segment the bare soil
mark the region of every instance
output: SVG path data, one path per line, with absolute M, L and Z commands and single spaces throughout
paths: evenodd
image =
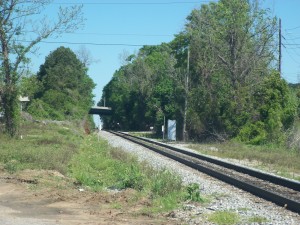
M 141 210 L 150 206 L 149 200 L 144 198 L 139 197 L 136 191 L 129 189 L 122 191 L 116 191 L 94 192 L 81 187 L 77 185 L 70 179 L 55 171 L 35 170 L 26 170 L 13 175 L 0 171 L 0 224 L 5 225 L 18 225 L 22 224 L 39 225 L 48 225 L 58 224 L 67 225 L 82 224 L 86 225 L 95 224 L 99 225 L 110 224 L 116 225 L 121 224 L 140 224 L 146 225 L 155 224 L 180 224 L 165 215 L 167 214 L 153 215 L 146 213 Z

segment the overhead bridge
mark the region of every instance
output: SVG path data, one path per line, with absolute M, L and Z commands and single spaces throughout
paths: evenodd
M 89 113 L 89 114 L 100 115 L 98 116 L 103 115 L 111 115 L 112 111 L 112 108 L 110 107 L 99 107 L 98 106 L 90 108 Z

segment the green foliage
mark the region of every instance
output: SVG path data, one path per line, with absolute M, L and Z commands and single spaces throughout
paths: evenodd
M 155 174 L 150 185 L 151 190 L 155 197 L 156 196 L 160 196 L 162 197 L 167 195 L 171 192 L 180 192 L 182 188 L 182 180 L 177 176 L 176 176 L 168 171 L 169 170 L 165 170 L 163 171 L 158 172 L 160 173 Z
M 274 72 L 267 76 L 255 89 L 252 102 L 254 110 L 253 111 L 253 116 L 245 126 L 241 130 L 238 136 L 241 140 L 253 144 L 259 144 L 267 142 L 272 142 L 283 143 L 285 138 L 283 131 L 291 127 L 294 121 L 297 111 L 297 104 L 295 99 L 290 91 L 286 82 L 275 72 Z
M 34 76 L 24 79 L 21 86 L 22 88 L 22 92 L 34 97 L 28 107 L 28 111 L 38 118 L 46 118 L 58 120 L 71 119 L 82 119 L 87 113 L 93 103 L 92 98 L 93 98 L 92 91 L 95 86 L 92 80 L 87 74 L 87 70 L 86 68 L 69 48 L 60 47 L 47 56 L 44 64 L 40 66 L 40 70 L 35 78 Z M 32 86 L 28 85 L 30 81 L 33 85 Z M 35 109 L 41 109 L 40 113 Z
M 13 160 L 13 159 L 5 163 L 4 168 L 6 170 L 10 173 L 11 173 L 11 174 L 16 172 L 20 168 L 19 163 L 17 160 Z
M 54 109 L 46 103 L 40 99 L 32 99 L 31 102 L 27 108 L 27 111 L 36 118 L 39 119 L 50 119 L 63 120 L 64 117 L 62 113 Z
M 146 212 L 149 211 L 153 213 L 160 213 L 173 210 L 179 207 L 180 205 L 180 194 L 182 193 L 175 192 L 171 192 L 167 195 L 165 195 L 158 198 L 153 199 L 153 206 L 145 210 Z
M 149 129 L 150 126 L 160 126 L 162 122 L 163 118 L 162 114 L 169 118 L 173 118 L 178 111 L 178 105 L 175 93 L 177 93 L 176 86 L 174 82 L 174 78 L 175 74 L 174 67 L 176 61 L 170 53 L 169 45 L 163 44 L 159 46 L 146 46 L 142 48 L 136 58 L 115 72 L 113 79 L 103 88 L 103 98 L 97 105 L 103 105 L 105 100 L 105 104 L 113 108 L 113 115 L 109 118 L 103 117 L 104 126 L 111 129 L 140 130 Z
M 19 89 L 17 85 L 16 84 L 17 75 L 14 72 L 10 82 L 6 83 L 2 86 L 2 81 L 0 76 L 0 103 L 1 107 L 0 108 L 3 113 L 3 122 L 5 126 L 5 133 L 12 137 L 16 136 L 18 133 L 19 126 L 20 120 L 20 115 L 19 94 Z M 1 72 L 0 75 L 2 75 Z M 5 80 L 7 79 L 2 79 Z
M 69 166 L 70 175 L 74 177 L 78 182 L 85 186 L 89 186 L 93 190 L 100 190 L 106 188 L 116 188 L 120 189 L 127 188 L 133 188 L 144 196 L 146 196 L 152 200 L 151 207 L 145 210 L 149 212 L 160 212 L 173 209 L 178 206 L 183 199 L 185 192 L 182 185 L 182 180 L 176 175 L 166 170 L 155 170 L 143 163 L 139 163 L 136 158 L 126 153 L 119 149 L 111 148 L 106 141 L 103 140 L 97 141 L 96 137 L 88 137 L 84 142 L 79 153 L 73 157 L 72 161 Z
M 191 201 L 198 202 L 202 202 L 204 201 L 200 194 L 200 189 L 198 184 L 196 183 L 192 183 L 190 184 L 186 187 L 187 193 L 186 199 Z
M 187 71 L 187 65 L 189 65 L 189 81 L 187 128 L 191 138 L 206 138 L 212 136 L 220 141 L 240 135 L 240 139 L 249 143 L 258 144 L 279 138 L 279 132 L 290 127 L 294 119 L 293 100 L 286 91 L 284 85 L 277 82 L 282 89 L 285 100 L 291 104 L 273 108 L 277 103 L 271 103 L 267 100 L 260 102 L 257 93 L 261 93 L 265 88 L 269 89 L 271 85 L 267 84 L 261 85 L 265 77 L 269 77 L 271 65 L 274 58 L 271 47 L 274 41 L 274 34 L 277 28 L 275 19 L 271 17 L 268 11 L 260 8 L 256 2 L 244 0 L 226 0 L 215 3 L 203 4 L 201 8 L 193 10 L 188 17 L 185 29 L 174 38 L 170 43 L 157 46 L 144 46 L 135 57 L 131 57 L 130 62 L 115 73 L 113 78 L 104 89 L 103 94 L 107 104 L 115 109 L 111 118 L 103 118 L 105 127 L 110 128 L 130 130 L 144 130 L 153 125 L 159 133 L 164 118 L 178 120 L 178 129 L 182 128 L 185 97 L 185 79 Z M 257 118 L 263 115 L 264 111 L 268 111 L 267 119 Z M 189 60 L 187 54 L 189 48 L 190 55 Z M 260 46 L 259 51 L 256 46 Z M 103 103 L 104 99 L 99 103 Z
M 222 225 L 224 224 L 229 225 L 233 225 L 238 223 L 240 219 L 239 220 L 239 215 L 236 213 L 228 211 L 217 211 L 208 216 L 208 220 L 211 222 Z
M 122 189 L 131 188 L 132 188 L 139 191 L 143 189 L 145 184 L 144 182 L 145 178 L 144 174 L 141 171 L 138 165 L 136 164 L 132 164 L 124 168 L 120 168 L 121 170 L 124 169 L 126 170 L 122 173 L 118 172 L 116 175 L 120 181 L 119 180 L 119 184 L 117 184 L 117 187 Z
M 244 142 L 247 143 L 257 145 L 265 143 L 267 140 L 267 132 L 266 132 L 264 123 L 260 121 L 257 122 L 253 124 L 246 124 L 241 130 L 239 134 L 239 139 Z
M 22 96 L 28 96 L 30 100 L 32 100 L 35 94 L 41 91 L 42 87 L 42 83 L 37 79 L 37 76 L 33 75 L 32 76 L 26 77 L 22 77 L 20 84 L 20 91 Z
M 25 56 L 32 50 L 32 48 L 43 40 L 55 34 L 61 34 L 65 31 L 70 32 L 74 31 L 82 21 L 81 6 L 61 8 L 58 13 L 56 19 L 48 20 L 41 23 L 37 18 L 50 2 L 42 1 L 27 2 L 25 5 L 23 1 L 0 1 L 1 14 L 0 15 L 0 64 L 0 99 L 1 105 L 4 115 L 5 132 L 12 137 L 17 136 L 20 123 L 20 115 L 18 97 L 19 99 L 19 90 L 18 83 L 27 65 L 31 60 Z M 23 40 L 27 37 L 29 31 L 33 26 L 36 34 L 31 37 L 31 41 L 25 44 Z
M 295 94 L 291 93 L 288 86 L 273 69 L 275 56 L 271 47 L 275 42 L 274 34 L 277 30 L 277 20 L 273 18 L 268 10 L 262 9 L 257 1 L 237 0 L 223 0 L 202 5 L 200 9 L 194 9 L 187 18 L 185 29 L 181 32 L 169 43 L 156 46 L 143 46 L 135 57 L 131 56 L 129 62 L 114 73 L 113 79 L 104 87 L 102 100 L 98 104 L 103 105 L 105 99 L 106 104 L 114 109 L 111 118 L 102 118 L 107 129 L 140 130 L 149 130 L 149 126 L 155 126 L 156 135 L 160 135 L 160 128 L 163 123 L 164 119 L 176 119 L 179 133 L 183 127 L 184 104 L 186 99 L 188 103 L 187 118 L 187 124 L 188 136 L 192 139 L 201 139 L 222 141 L 232 138 L 236 138 L 249 144 L 259 145 L 272 142 L 283 144 L 286 140 L 287 130 L 291 128 L 295 120 L 297 107 L 299 108 Z M 187 71 L 189 76 L 188 93 L 185 93 L 186 88 L 185 84 Z
M 229 137 L 234 137 L 253 115 L 251 104 L 252 88 L 253 83 L 258 84 L 268 70 L 268 65 L 272 62 L 273 56 L 269 46 L 273 41 L 273 35 L 276 25 L 274 19 L 270 18 L 267 11 L 260 9 L 257 4 L 245 0 L 241 1 L 237 0 L 230 0 L 228 1 L 221 1 L 204 5 L 198 10 L 193 10 L 189 16 L 185 31 L 184 36 L 189 36 L 190 41 L 189 46 L 191 54 L 191 77 L 192 83 L 191 88 L 190 111 L 196 113 L 201 120 L 202 127 L 202 135 L 212 135 L 219 136 L 223 135 L 225 139 Z M 257 51 L 257 46 L 262 46 L 263 55 L 267 55 L 271 57 L 261 57 Z

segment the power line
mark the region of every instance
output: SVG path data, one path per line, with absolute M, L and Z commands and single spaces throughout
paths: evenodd
M 161 44 L 135 44 L 117 43 L 103 43 L 85 42 L 77 42 L 59 41 L 40 41 L 40 43 L 53 44 L 62 44 L 79 45 L 86 45 L 103 46 L 137 46 L 135 47 L 144 46 L 156 46 Z M 30 43 L 33 41 L 31 40 L 16 40 L 14 41 L 26 43 Z M 259 45 L 259 44 L 255 46 L 261 46 L 274 47 L 274 45 Z M 293 45 L 291 44 L 284 44 L 287 45 Z M 300 44 L 296 44 L 296 45 L 300 45 Z
M 157 44 L 150 45 L 148 44 L 135 44 L 117 43 L 101 43 L 83 42 L 75 42 L 57 41 L 40 41 L 40 43 L 53 44 L 62 44 L 79 45 L 85 45 L 102 46 L 129 46 L 133 47 L 150 46 L 156 46 Z M 15 41 L 27 43 L 31 43 L 33 41 L 23 40 L 17 40 Z
M 287 29 L 285 29 L 286 31 L 298 29 L 300 28 L 300 26 L 298 26 L 293 28 Z
M 77 42 L 59 41 L 40 41 L 40 43 L 57 44 L 63 44 L 80 45 L 87 45 L 104 46 L 139 46 L 156 46 L 161 44 L 135 44 L 117 43 L 102 43 L 84 42 Z M 26 43 L 30 43 L 33 41 L 27 40 L 16 40 L 14 41 Z M 274 47 L 274 45 L 259 45 L 259 44 L 255 46 L 261 46 Z M 289 45 L 288 43 L 287 45 Z
M 293 50 L 294 53 L 298 56 L 300 56 L 299 52 L 296 51 L 299 49 L 300 49 L 300 47 L 296 47 L 299 45 L 293 40 L 289 40 L 291 43 L 292 41 L 292 45 L 293 43 L 295 47 L 290 47 L 287 49 L 292 50 Z M 288 43 L 286 44 L 291 44 L 289 43 Z
M 130 33 L 73 33 L 71 34 L 80 35 L 88 35 L 105 36 L 137 36 L 154 37 L 170 37 L 175 35 L 167 34 L 146 34 Z
M 210 1 L 206 0 L 207 1 L 193 1 L 187 2 L 183 1 L 173 2 L 79 2 L 81 3 L 75 2 L 69 2 L 71 3 L 66 2 L 56 3 L 58 2 L 54 2 L 51 4 L 56 4 L 67 5 L 71 4 L 73 5 L 77 4 L 84 5 L 167 5 L 186 4 L 190 4 L 209 3 L 214 1 Z
M 293 61 L 298 64 L 300 62 L 296 60 L 292 55 L 293 54 L 289 54 L 291 53 L 286 49 L 286 52 Z
M 295 40 L 300 39 L 300 35 L 299 37 L 289 38 L 284 39 L 286 40 Z
M 65 33 L 68 35 L 87 35 L 104 36 L 133 36 L 156 37 L 172 37 L 175 35 L 173 34 L 151 34 L 133 33 L 106 33 L 88 32 L 87 33 L 81 32 L 72 33 L 74 32 L 70 33 Z M 25 32 L 32 33 L 36 33 L 35 31 L 31 30 L 26 30 L 28 31 L 23 31 Z
M 300 43 L 286 43 L 283 45 L 290 46 L 300 46 Z

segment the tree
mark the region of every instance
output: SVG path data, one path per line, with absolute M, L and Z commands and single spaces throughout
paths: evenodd
M 257 0 L 220 0 L 219 2 L 201 6 L 201 9 L 192 11 L 188 18 L 188 22 L 186 26 L 185 35 L 190 37 L 190 44 L 191 58 L 190 56 L 192 86 L 191 95 L 191 111 L 195 112 L 204 132 L 215 135 L 222 133 L 226 136 L 236 136 L 239 130 L 247 121 L 251 116 L 251 95 L 253 92 L 253 87 L 260 83 L 263 78 L 268 72 L 274 61 L 274 39 L 277 28 L 276 19 L 270 17 L 268 11 L 260 8 Z
M 26 56 L 38 43 L 47 38 L 54 35 L 60 35 L 65 32 L 71 32 L 78 28 L 82 23 L 83 20 L 81 10 L 82 6 L 74 6 L 62 8 L 60 6 L 56 19 L 49 20 L 46 16 L 35 21 L 34 20 L 35 16 L 40 14 L 50 2 L 49 0 L 32 1 L 22 0 L 7 0 L 3 1 L 0 1 L 0 41 L 1 45 L 0 50 L 0 61 L 2 66 L 0 73 L 0 97 L 4 113 L 5 128 L 7 133 L 11 136 L 15 136 L 18 128 L 18 119 L 19 115 L 18 98 L 19 92 L 17 83 L 21 76 L 23 70 L 22 66 L 28 62 Z M 27 33 L 30 31 L 30 35 Z
M 297 101 L 287 84 L 280 76 L 278 72 L 273 71 L 270 75 L 266 76 L 258 86 L 254 88 L 254 92 L 252 99 L 254 111 L 251 118 L 247 123 L 240 131 L 238 137 L 241 140 L 253 144 L 259 144 L 267 142 L 279 143 L 284 141 L 284 136 L 282 131 L 286 131 L 293 124 L 297 111 Z
M 166 44 L 157 46 L 145 46 L 141 48 L 137 56 L 130 56 L 127 64 L 123 66 L 114 74 L 113 78 L 105 87 L 103 91 L 103 96 L 106 100 L 106 105 L 113 107 L 113 115 L 109 118 L 103 117 L 104 126 L 114 128 L 121 128 L 116 125 L 120 124 L 122 129 L 141 130 L 149 129 L 150 126 L 160 127 L 163 123 L 163 117 L 174 118 L 178 108 L 176 104 L 176 86 L 174 82 L 175 68 L 176 59 L 172 56 L 170 47 Z M 103 103 L 104 99 L 99 104 Z
M 70 48 L 60 47 L 49 54 L 46 58 L 45 63 L 41 65 L 37 77 L 38 83 L 42 84 L 37 93 L 35 93 L 35 100 L 31 105 L 38 104 L 39 108 L 43 108 L 44 113 L 41 115 L 48 115 L 52 119 L 82 119 L 87 113 L 89 109 L 93 104 L 93 96 L 92 91 L 95 85 L 91 78 L 87 74 L 87 70 L 84 64 L 78 59 L 76 55 Z M 33 111 L 31 112 L 34 114 L 37 112 Z M 30 108 L 34 110 L 34 106 Z M 40 99 L 43 103 L 41 104 Z
M 76 51 L 77 58 L 83 63 L 85 67 L 89 67 L 90 65 L 94 63 L 97 63 L 101 60 L 98 60 L 94 59 L 90 51 L 83 45 Z

